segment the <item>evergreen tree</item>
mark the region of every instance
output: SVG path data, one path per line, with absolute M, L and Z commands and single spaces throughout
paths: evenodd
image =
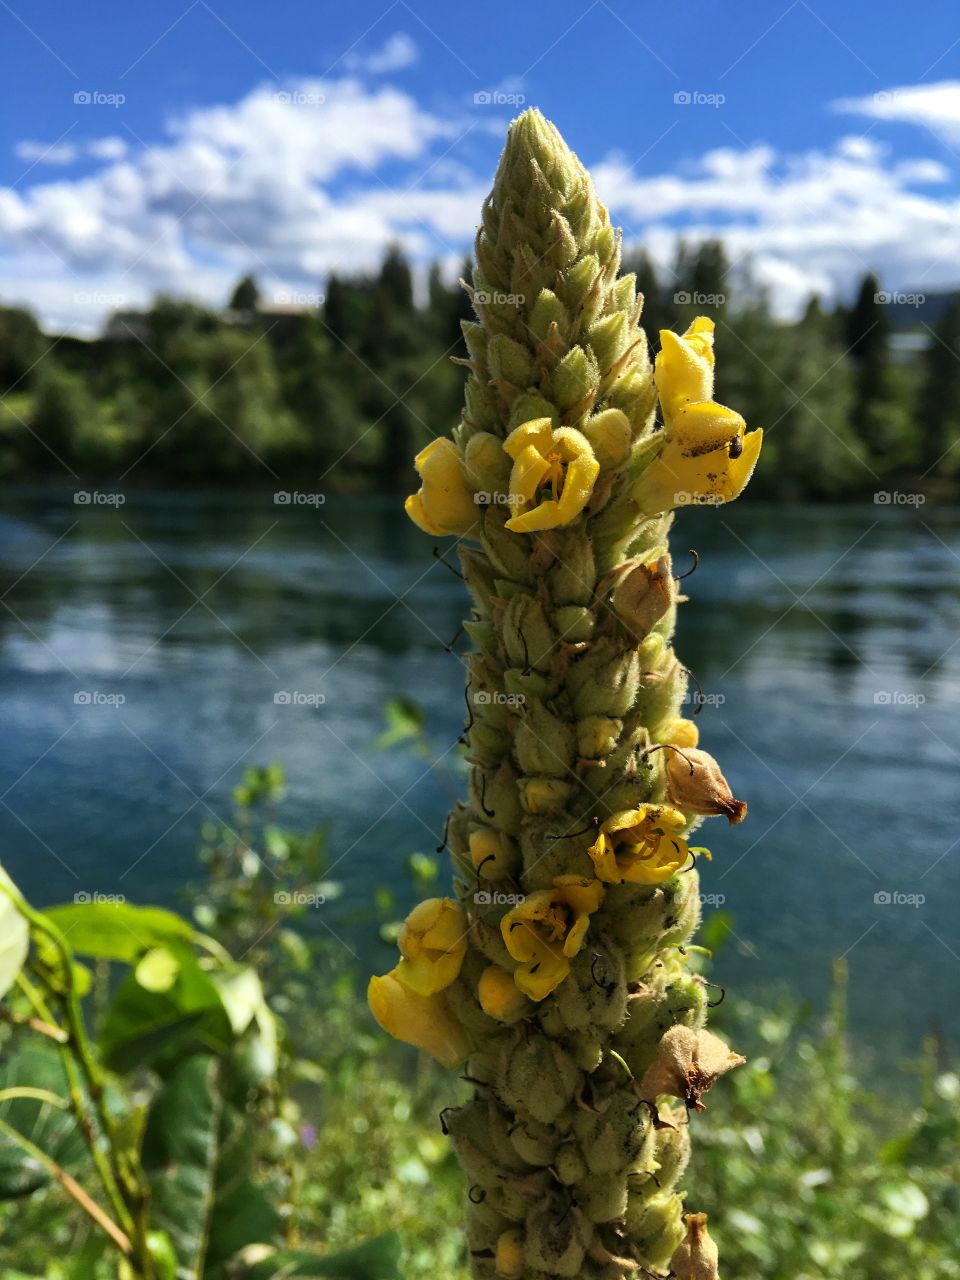
M 0 396 L 13 388 L 19 391 L 27 391 L 29 384 L 28 379 L 35 374 L 43 352 L 47 344 L 34 317 L 25 309 L 13 307 L 2 307 L 0 311 Z
M 922 381 L 917 412 L 917 421 L 920 440 L 919 464 L 924 472 L 944 472 L 954 475 L 960 467 L 960 459 L 954 446 L 960 436 L 960 297 L 951 303 L 936 326 L 922 361 Z
M 229 310 L 241 313 L 255 313 L 259 307 L 261 295 L 254 275 L 249 274 L 242 277 L 235 287 L 228 305 Z

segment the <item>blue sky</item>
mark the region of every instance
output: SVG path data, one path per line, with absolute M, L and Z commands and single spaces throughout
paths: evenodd
M 347 4 L 194 0 L 138 6 L 103 0 L 79 6 L 36 0 L 0 0 L 0 39 L 7 54 L 0 117 L 0 299 L 31 302 L 48 326 L 92 333 L 112 307 L 141 305 L 157 288 L 221 302 L 235 277 L 252 268 L 277 302 L 314 296 L 330 270 L 371 268 L 391 240 L 400 239 L 419 263 L 439 258 L 451 273 L 468 245 L 509 118 L 524 105 L 540 106 L 594 171 L 598 189 L 631 241 L 644 241 L 666 271 L 678 236 L 724 235 L 734 262 L 751 269 L 787 315 L 813 291 L 845 294 L 868 266 L 892 289 L 929 291 L 960 284 L 960 21 L 948 22 L 943 3 L 848 0 L 841 6 L 805 0 L 707 0 L 668 6 L 615 0 L 447 4 L 429 0 Z

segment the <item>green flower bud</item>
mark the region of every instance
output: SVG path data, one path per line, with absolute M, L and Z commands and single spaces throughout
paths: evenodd
M 516 731 L 514 742 L 517 761 L 524 773 L 566 778 L 570 776 L 575 762 L 575 734 L 572 726 L 546 709 L 541 702 L 535 701 L 526 706 Z
M 499 1089 L 506 1102 L 516 1110 L 528 1112 L 535 1120 L 549 1124 L 570 1104 L 581 1076 L 568 1052 L 559 1044 L 538 1037 L 518 1040 L 503 1063 L 503 1074 Z
M 610 1174 L 586 1177 L 577 1189 L 577 1204 L 589 1222 L 598 1224 L 612 1222 L 625 1216 L 628 1202 L 627 1179 L 626 1173 L 616 1172 Z

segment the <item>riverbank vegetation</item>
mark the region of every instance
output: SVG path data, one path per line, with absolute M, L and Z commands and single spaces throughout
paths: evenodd
M 331 276 L 324 295 L 286 293 L 269 300 L 250 276 L 241 281 L 221 313 L 185 300 L 159 297 L 146 312 L 117 311 L 96 340 L 45 335 L 27 310 L 0 308 L 0 480 L 70 483 L 77 479 L 132 486 L 207 483 L 362 492 L 405 490 L 410 485 L 409 460 L 418 447 L 448 430 L 461 410 L 463 376 L 450 358 L 465 358 L 459 323 L 471 314 L 468 293 L 432 268 L 419 297 L 410 263 L 394 248 L 372 277 Z M 952 448 L 960 430 L 960 301 L 887 293 L 867 274 L 850 306 L 825 307 L 815 298 L 796 322 L 781 322 L 742 269 L 732 270 L 717 242 L 681 250 L 672 271 L 658 273 L 644 253 L 626 256 L 645 298 L 643 323 L 654 347 L 659 328 L 684 327 L 701 310 L 715 317 L 720 351 L 717 399 L 741 408 L 750 426 L 765 427 L 767 461 L 750 488 L 752 499 L 862 500 L 881 492 L 955 498 L 960 477 L 960 450 Z
M 117 1150 L 128 1153 L 118 1180 L 141 1175 L 153 1193 L 134 1227 L 149 1239 L 158 1275 L 166 1276 L 171 1249 L 203 1258 L 201 1275 L 224 1280 L 278 1275 L 354 1276 L 354 1280 L 467 1276 L 458 1222 L 464 1188 L 435 1100 L 441 1095 L 439 1067 L 378 1033 L 363 1001 L 364 978 L 348 949 L 316 921 L 337 890 L 325 876 L 324 833 L 295 834 L 278 823 L 282 771 L 251 768 L 236 792 L 237 810 L 229 824 L 204 830 L 201 874 L 180 917 L 164 912 L 137 915 L 133 905 L 90 901 L 47 913 L 73 943 L 75 994 L 85 1005 L 90 1052 L 107 1086 L 99 1102 L 80 1080 L 81 1116 L 95 1130 L 112 1125 Z M 749 1062 L 713 1097 L 700 1124 L 695 1183 L 731 1274 L 844 1280 L 956 1280 L 960 1276 L 960 1080 L 935 1039 L 917 1048 L 916 1060 L 893 1075 L 877 1076 L 867 1051 L 850 1045 L 844 1015 L 847 972 L 838 964 L 829 1010 L 815 1011 L 770 1001 L 763 1008 L 728 999 L 715 1010 L 715 1023 L 747 1052 Z M 117 1248 L 85 1200 L 115 1213 L 101 1185 L 103 1159 L 95 1160 L 72 1111 L 52 1031 L 63 1001 L 55 987 L 43 1015 L 34 1006 L 38 988 L 57 981 L 57 952 L 36 939 L 22 981 L 2 1003 L 0 1054 L 0 1274 L 5 1280 L 97 1280 L 116 1275 Z M 712 981 L 723 981 L 723 918 L 708 920 L 702 939 L 713 949 Z M 385 947 L 395 935 L 390 892 L 376 895 Z M 407 869 L 424 887 L 440 874 L 432 859 L 415 857 Z M 199 1114 L 211 1097 L 222 1110 L 219 1138 Z M 192 929 L 220 945 L 205 956 L 187 941 Z M 207 1220 L 189 1211 L 200 1193 L 212 1197 Z M 46 1166 L 25 1151 L 23 1139 L 51 1155 Z M 107 981 L 107 963 L 121 965 L 120 987 Z M 197 1133 L 210 1131 L 209 1149 L 197 1150 Z

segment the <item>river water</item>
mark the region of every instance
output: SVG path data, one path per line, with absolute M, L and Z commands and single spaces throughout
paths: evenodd
M 465 608 L 464 590 L 390 500 L 330 499 L 318 507 L 275 506 L 272 494 L 127 493 L 124 505 L 76 504 L 71 493 L 18 489 L 2 494 L 0 649 L 0 858 L 39 904 L 102 892 L 172 904 L 195 871 L 200 824 L 230 815 L 232 790 L 246 764 L 280 760 L 288 773 L 287 826 L 329 825 L 332 874 L 344 890 L 318 917 L 368 967 L 383 963 L 369 909 L 375 885 L 393 885 L 402 907 L 412 896 L 403 865 L 412 850 L 432 852 L 442 826 L 464 710 L 461 663 L 445 651 Z M 777 986 L 820 1003 L 836 956 L 848 958 L 854 1027 L 882 1056 L 912 1052 L 923 1035 L 954 1020 L 960 981 L 960 832 L 957 821 L 960 754 L 960 510 L 883 506 L 776 508 L 745 504 L 682 514 L 673 540 L 678 566 L 695 546 L 703 563 L 686 585 L 677 647 L 707 694 L 700 719 L 703 745 L 720 758 L 736 793 L 751 803 L 747 822 L 730 830 L 715 819 L 706 828 L 715 861 L 702 867 L 703 888 L 731 918 L 735 937 L 718 955 L 713 976 L 751 995 Z M 422 704 L 441 769 L 404 751 L 371 752 L 387 699 L 398 694 Z

